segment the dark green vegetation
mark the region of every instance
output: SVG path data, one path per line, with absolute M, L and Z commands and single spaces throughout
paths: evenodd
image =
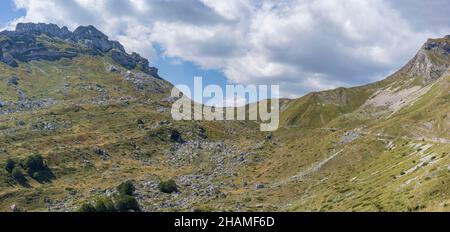
M 117 187 L 117 194 L 113 200 L 109 197 L 105 196 L 97 198 L 94 205 L 89 203 L 85 203 L 79 208 L 79 212 L 137 212 L 141 210 L 138 203 L 134 196 L 133 196 L 135 188 L 131 181 L 128 181 L 121 184 Z
M 165 181 L 160 182 L 158 186 L 159 190 L 164 193 L 171 193 L 178 192 L 178 188 L 175 181 L 172 178 L 171 180 Z
M 361 87 L 343 88 L 310 94 L 298 99 L 281 101 L 281 125 L 278 131 L 271 133 L 260 132 L 258 123 L 242 121 L 206 122 L 198 121 L 173 121 L 170 112 L 173 99 L 169 98 L 172 85 L 158 77 L 153 68 L 136 54 L 125 54 L 119 45 L 102 36 L 89 38 L 87 31 L 98 32 L 90 27 L 82 27 L 74 36 L 61 28 L 58 35 L 51 34 L 57 30 L 29 30 L 24 25 L 18 33 L 0 33 L 2 50 L 0 66 L 0 165 L 0 210 L 8 211 L 13 204 L 27 211 L 72 211 L 95 212 L 141 211 L 323 211 L 450 211 L 450 112 L 449 37 L 429 40 L 413 60 L 396 73 L 382 81 Z M 33 52 L 27 51 L 26 39 L 37 49 Z
M 10 158 L 7 159 L 5 165 L 5 170 L 10 173 L 14 180 L 16 180 L 20 184 L 26 184 L 27 180 L 25 176 L 25 170 L 29 177 L 41 183 L 50 181 L 55 177 L 51 171 L 45 163 L 41 155 L 35 154 L 27 157 L 19 162 L 17 162 Z

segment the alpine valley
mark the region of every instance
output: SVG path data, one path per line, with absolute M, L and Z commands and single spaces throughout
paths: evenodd
M 158 68 L 150 67 L 148 60 L 135 53 L 128 54 L 119 42 L 113 41 L 93 26 L 80 27 L 73 31 L 51 24 L 27 24 L 17 24 L 16 31 L 0 31 L 0 211 L 234 211 L 450 211 L 450 36 L 428 40 L 413 59 L 398 71 L 384 80 L 363 86 L 311 93 L 299 99 L 281 99 L 280 128 L 274 132 L 261 132 L 257 121 L 173 121 L 170 112 L 174 99 L 169 96 L 173 86 L 158 75 Z

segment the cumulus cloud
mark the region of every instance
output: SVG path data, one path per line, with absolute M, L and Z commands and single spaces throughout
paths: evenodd
M 92 24 L 123 43 L 127 49 L 139 52 L 151 59 L 156 57 L 155 45 L 161 47 L 165 56 L 196 63 L 203 68 L 221 70 L 230 82 L 246 84 L 281 84 L 281 96 L 295 97 L 311 91 L 366 83 L 379 78 L 398 68 L 414 55 L 426 38 L 442 36 L 449 30 L 448 11 L 450 4 L 442 0 L 429 1 L 430 5 L 417 0 L 403 2 L 376 0 L 348 0 L 344 1 L 326 0 L 245 1 L 235 0 L 224 1 L 206 0 L 157 0 L 153 1 L 137 0 L 47 0 L 41 1 L 15 0 L 16 6 L 26 10 L 26 16 L 17 21 L 50 22 L 68 26 L 72 29 L 79 25 Z M 426 10 L 432 8 L 432 12 Z

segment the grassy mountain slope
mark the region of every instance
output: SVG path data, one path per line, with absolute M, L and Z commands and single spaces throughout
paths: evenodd
M 44 30 L 31 25 L 23 25 L 20 33 L 0 33 L 2 52 L 0 61 L 0 164 L 5 165 L 8 158 L 19 162 L 33 154 L 41 154 L 54 177 L 48 182 L 37 181 L 33 176 L 25 175 L 26 182 L 20 183 L 4 168 L 0 168 L 0 210 L 9 212 L 11 204 L 28 211 L 76 211 L 83 203 L 94 202 L 99 197 L 117 195 L 116 187 L 125 181 L 132 180 L 136 188 L 135 196 L 143 211 L 263 211 L 450 211 L 450 132 L 450 113 L 449 37 L 429 40 L 414 59 L 396 73 L 382 81 L 361 87 L 343 88 L 310 94 L 299 99 L 282 101 L 281 125 L 278 131 L 271 133 L 260 132 L 257 123 L 242 121 L 208 122 L 198 121 L 172 121 L 170 110 L 173 100 L 169 96 L 172 85 L 162 79 L 136 54 L 128 54 L 117 44 L 90 27 L 84 27 L 74 34 L 61 29 Z M 169 194 L 161 192 L 158 187 L 159 182 L 174 178 L 180 192 Z M 21 43 L 5 42 L 14 38 L 34 40 L 32 52 Z M 94 38 L 86 37 L 85 30 L 97 33 Z

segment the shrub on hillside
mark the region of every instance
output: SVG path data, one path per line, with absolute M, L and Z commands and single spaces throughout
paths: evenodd
M 17 182 L 22 183 L 26 182 L 26 180 L 23 169 L 19 167 L 15 167 L 12 171 L 11 174 L 12 176 Z
M 90 204 L 86 203 L 82 205 L 78 211 L 81 212 L 96 212 L 96 210 L 94 206 Z
M 127 181 L 121 184 L 117 187 L 117 191 L 122 195 L 126 195 L 133 196 L 135 189 L 135 188 L 132 182 L 131 181 Z
M 115 212 L 116 210 L 116 209 L 113 202 L 110 198 L 106 197 L 102 197 L 96 200 L 95 208 L 96 212 Z
M 44 163 L 42 156 L 37 154 L 36 154 L 28 156 L 26 159 L 25 158 L 22 162 L 22 165 L 27 171 L 30 176 L 32 176 L 35 172 L 40 171 L 42 171 L 46 169 L 46 165 Z
M 5 168 L 9 173 L 13 173 L 12 172 L 16 165 L 15 161 L 11 159 L 9 159 L 6 161 Z
M 140 211 L 140 208 L 138 203 L 134 197 L 133 196 L 125 195 L 119 195 L 116 199 L 116 208 L 119 212 Z
M 174 180 L 172 178 L 171 180 L 165 181 L 160 182 L 158 186 L 159 190 L 164 193 L 169 193 L 178 192 L 178 188 Z
M 28 175 L 37 181 L 42 182 L 46 182 L 53 178 L 53 175 L 50 170 L 44 162 L 42 156 L 38 154 L 34 154 L 29 156 L 23 160 L 22 159 L 21 166 L 27 171 Z

